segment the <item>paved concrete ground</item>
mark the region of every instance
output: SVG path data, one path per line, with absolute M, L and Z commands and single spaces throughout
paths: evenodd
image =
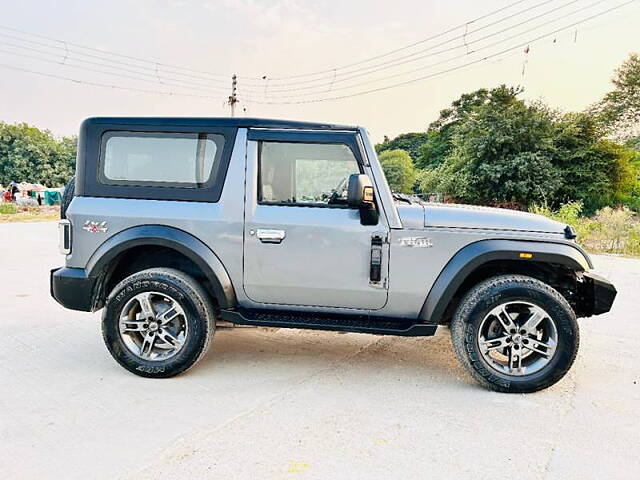
M 301 331 L 244 329 L 218 332 L 208 356 L 185 376 L 166 380 L 143 379 L 126 372 L 112 360 L 102 342 L 98 315 L 63 310 L 48 295 L 48 269 L 61 263 L 56 246 L 56 227 L 53 223 L 0 225 L 0 268 L 2 283 L 0 302 L 0 478 L 221 478 L 225 479 L 300 478 L 324 479 L 467 478 L 637 478 L 640 471 L 640 312 L 640 260 L 596 257 L 597 267 L 610 275 L 621 291 L 612 314 L 581 321 L 581 349 L 576 363 L 567 378 L 546 391 L 528 395 L 502 395 L 479 388 L 456 362 L 446 328 L 432 338 L 403 338 Z

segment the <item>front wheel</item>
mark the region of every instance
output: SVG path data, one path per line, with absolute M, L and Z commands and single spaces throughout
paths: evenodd
M 208 295 L 195 279 L 177 270 L 165 268 L 154 268 L 135 273 L 118 284 L 109 295 L 103 313 L 102 328 L 105 344 L 116 361 L 126 369 L 140 376 L 159 378 L 175 376 L 193 366 L 205 353 L 213 336 L 215 325 L 215 313 Z
M 489 279 L 477 285 L 466 294 L 459 305 L 452 321 L 451 330 L 453 344 L 458 359 L 481 385 L 496 391 L 526 393 L 544 389 L 556 383 L 565 375 L 575 360 L 579 343 L 579 333 L 575 313 L 565 299 L 552 287 L 534 278 L 518 275 L 506 275 Z

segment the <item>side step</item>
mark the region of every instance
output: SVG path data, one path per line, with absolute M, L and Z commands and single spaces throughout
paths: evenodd
M 438 326 L 415 323 L 413 320 L 399 319 L 393 319 L 385 317 L 374 317 L 362 315 L 327 315 L 316 313 L 295 312 L 289 311 L 255 310 L 240 309 L 242 310 L 221 310 L 222 320 L 241 325 L 248 325 L 272 327 L 340 331 L 384 335 L 411 336 L 433 336 Z

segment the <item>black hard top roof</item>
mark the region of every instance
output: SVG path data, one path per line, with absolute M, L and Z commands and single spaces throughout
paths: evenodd
M 133 125 L 164 126 L 168 125 L 179 126 L 200 126 L 243 127 L 268 128 L 297 129 L 347 130 L 354 130 L 358 127 L 325 123 L 296 121 L 277 119 L 251 118 L 243 117 L 92 117 L 85 120 L 85 124 Z

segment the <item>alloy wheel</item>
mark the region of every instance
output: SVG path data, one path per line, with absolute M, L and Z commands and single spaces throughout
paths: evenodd
M 142 359 L 149 361 L 161 361 L 169 359 L 176 355 L 182 348 L 186 340 L 188 333 L 187 317 L 182 307 L 175 299 L 168 295 L 156 292 L 143 292 L 131 298 L 125 305 L 121 312 L 119 320 L 119 330 L 122 341 L 130 352 Z
M 478 344 L 483 360 L 493 369 L 500 373 L 512 376 L 520 376 L 529 375 L 541 370 L 547 366 L 556 353 L 558 342 L 558 329 L 552 317 L 542 308 L 531 303 L 520 301 L 511 301 L 498 305 L 486 314 L 479 327 Z

